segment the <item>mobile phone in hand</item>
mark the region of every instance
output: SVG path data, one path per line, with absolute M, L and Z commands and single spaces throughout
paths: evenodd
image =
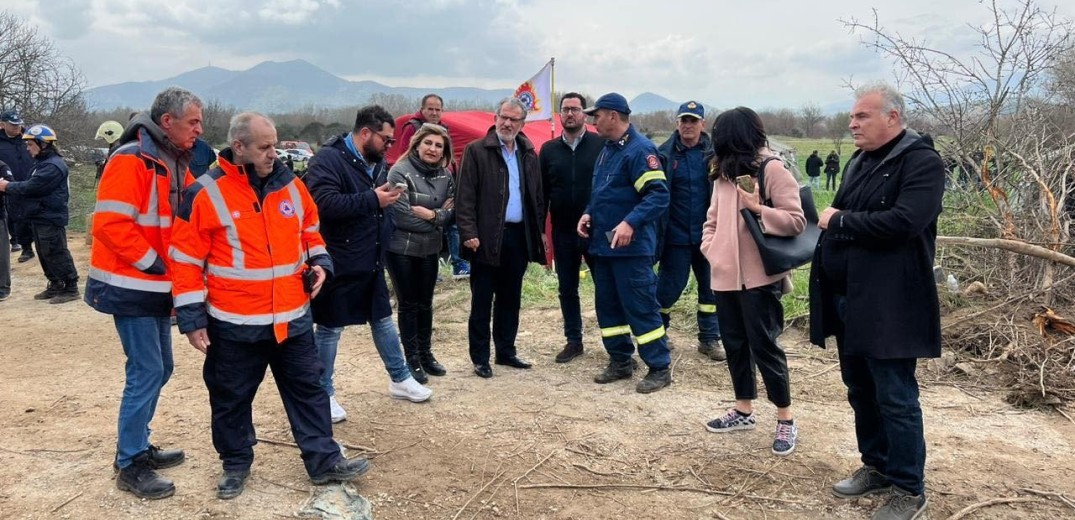
M 748 193 L 753 193 L 755 188 L 755 183 L 753 177 L 749 175 L 743 175 L 736 177 L 736 182 L 741 189 Z
M 303 287 L 305 292 L 309 294 L 313 292 L 313 288 L 317 280 L 317 274 L 312 268 L 308 268 L 302 273 Z
M 610 244 L 613 242 L 614 235 L 614 231 L 605 231 L 605 236 L 607 240 Z
M 407 187 L 407 183 L 399 182 L 394 184 L 395 189 L 401 191 L 405 191 Z

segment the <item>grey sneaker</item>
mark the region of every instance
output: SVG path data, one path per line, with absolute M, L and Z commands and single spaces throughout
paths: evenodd
M 724 416 L 709 421 L 706 425 L 706 429 L 711 432 L 717 433 L 721 433 L 739 430 L 750 430 L 756 428 L 756 421 L 754 415 L 743 416 L 734 407 L 728 410 Z
M 722 361 L 726 360 L 726 354 L 724 348 L 719 339 L 715 340 L 699 341 L 697 345 L 697 349 L 699 353 L 704 355 L 715 361 Z
M 864 465 L 857 470 L 849 477 L 836 483 L 832 487 L 832 493 L 836 496 L 842 498 L 857 498 L 877 493 L 881 493 L 889 491 L 892 486 L 888 478 L 872 466 Z
M 797 437 L 797 426 L 793 423 L 778 422 L 772 449 L 773 454 L 780 456 L 786 456 L 791 454 L 795 450 Z
M 897 487 L 893 487 L 893 493 L 882 507 L 872 515 L 871 520 L 914 520 L 923 517 L 928 504 L 928 499 L 924 494 L 920 495 L 913 495 Z

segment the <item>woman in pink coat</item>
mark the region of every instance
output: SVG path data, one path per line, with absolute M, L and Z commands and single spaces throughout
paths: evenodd
M 761 120 L 753 110 L 739 106 L 716 117 L 711 134 L 715 154 L 710 164 L 710 179 L 714 182 L 711 201 L 702 235 L 701 250 L 711 265 L 711 285 L 717 297 L 717 313 L 725 346 L 736 403 L 726 414 L 707 423 L 706 428 L 715 433 L 754 429 L 756 424 L 752 401 L 757 397 L 756 367 L 764 382 L 768 398 L 777 408 L 777 425 L 772 450 L 775 455 L 788 455 L 795 450 L 797 432 L 792 413 L 787 358 L 777 339 L 783 330 L 783 309 L 779 298 L 791 289 L 790 272 L 766 275 L 756 243 L 747 230 L 740 210 L 745 208 L 758 217 L 765 233 L 778 236 L 794 236 L 802 232 L 806 223 L 800 200 L 798 183 L 780 160 L 766 160 L 777 155 L 770 151 Z M 757 182 L 759 168 L 764 168 L 766 202 L 760 200 Z M 741 184 L 751 189 L 744 190 L 736 180 L 746 175 Z

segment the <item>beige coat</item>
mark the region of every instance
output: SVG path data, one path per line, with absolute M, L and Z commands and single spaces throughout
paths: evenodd
M 714 291 L 736 291 L 755 288 L 783 280 L 785 293 L 790 292 L 791 286 L 789 271 L 772 276 L 766 275 L 757 246 L 745 225 L 740 209 L 745 207 L 741 201 L 735 184 L 721 177 L 714 184 L 711 201 L 702 233 L 701 251 L 708 260 L 711 267 L 711 286 Z M 765 193 L 772 201 L 773 207 L 763 206 L 761 213 L 761 225 L 765 233 L 778 236 L 795 236 L 802 232 L 806 224 L 799 195 L 799 184 L 778 159 L 767 163 L 765 171 Z

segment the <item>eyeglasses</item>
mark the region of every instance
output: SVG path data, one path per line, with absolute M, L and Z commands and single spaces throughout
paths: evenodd
M 509 121 L 514 124 L 518 124 L 524 121 L 526 117 L 514 118 L 498 114 L 497 117 L 499 120 L 507 122 Z
M 373 134 L 381 138 L 385 145 L 389 146 L 393 145 L 397 140 L 391 136 L 386 136 L 378 132 L 374 131 Z
M 580 107 L 561 107 L 560 112 L 566 114 L 575 114 L 582 113 L 583 109 Z

